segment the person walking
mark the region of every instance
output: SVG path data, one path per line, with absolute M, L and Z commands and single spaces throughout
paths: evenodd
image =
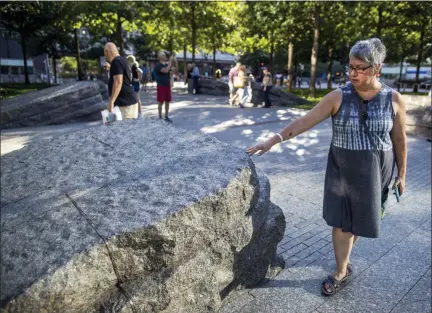
M 104 56 L 108 63 L 105 67 L 109 69 L 109 77 L 108 88 L 109 96 L 108 111 L 112 112 L 114 106 L 118 106 L 124 120 L 131 119 L 136 119 L 138 116 L 138 105 L 132 84 L 132 75 L 131 70 L 125 58 L 120 55 L 117 48 L 113 42 L 107 42 L 104 47 Z
M 385 85 L 377 79 L 386 55 L 386 48 L 379 39 L 373 38 L 357 42 L 350 50 L 347 69 L 351 82 L 329 93 L 309 112 L 303 117 L 297 119 L 288 125 L 280 132 L 267 141 L 248 148 L 247 152 L 251 155 L 257 152 L 261 155 L 270 150 L 273 145 L 295 137 L 331 116 L 333 133 L 332 140 L 329 151 L 324 186 L 323 217 L 328 225 L 332 227 L 332 238 L 337 269 L 321 283 L 322 293 L 327 296 L 335 295 L 355 269 L 350 262 L 350 256 L 354 243 L 361 237 L 375 238 L 379 237 L 380 221 L 383 217 L 395 163 L 397 167 L 397 174 L 392 189 L 398 188 L 400 195 L 404 194 L 405 186 L 407 151 L 407 143 L 405 129 L 406 108 L 400 93 Z
M 266 66 L 263 70 L 264 74 L 262 85 L 263 86 L 264 96 L 265 103 L 264 108 L 268 108 L 271 107 L 270 97 L 269 97 L 271 89 L 272 89 L 272 76 L 267 67 Z
M 170 73 L 173 63 L 174 55 L 171 56 L 168 63 L 166 61 L 166 53 L 162 51 L 158 53 L 159 60 L 154 69 L 155 74 L 156 72 L 157 92 L 157 97 L 159 118 L 162 119 L 162 107 L 165 102 L 165 121 L 172 122 L 168 115 L 169 115 L 169 105 L 172 99 L 171 90 L 171 82 Z
M 193 63 L 192 66 L 192 71 L 191 75 L 193 79 L 194 85 L 195 94 L 199 94 L 199 82 L 200 74 L 199 69 L 197 65 Z
M 147 89 L 146 89 L 149 78 L 149 71 L 145 63 L 143 63 L 141 69 L 142 73 L 141 84 L 141 91 L 147 92 Z
M 254 78 L 252 74 L 247 75 L 246 72 L 246 67 L 242 64 L 239 69 L 239 73 L 238 78 L 242 80 L 243 82 L 243 87 L 239 88 L 238 92 L 240 95 L 240 99 L 239 104 L 241 108 L 245 108 L 246 102 L 250 102 L 252 94 L 252 83 L 254 80 Z
M 140 68 L 138 63 L 133 55 L 129 55 L 127 58 L 128 63 L 131 68 L 132 76 L 132 83 L 136 97 L 138 104 L 138 117 L 142 117 L 142 110 L 141 106 L 142 106 L 140 98 L 140 82 L 142 78 L 142 72 Z
M 231 105 L 235 105 L 235 103 L 238 98 L 238 95 L 237 90 L 239 89 L 234 86 L 234 82 L 238 75 L 239 67 L 240 69 L 241 63 L 239 62 L 238 61 L 234 67 L 230 69 L 228 77 L 229 91 L 229 104 Z

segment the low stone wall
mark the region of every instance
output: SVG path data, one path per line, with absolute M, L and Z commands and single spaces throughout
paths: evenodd
M 309 101 L 289 93 L 279 88 L 273 87 L 270 93 L 270 100 L 273 105 L 282 106 L 292 106 L 302 104 L 308 104 Z M 213 79 L 200 79 L 200 92 L 204 94 L 214 95 L 219 96 L 226 96 L 228 99 L 229 93 L 229 89 L 228 84 L 222 81 L 218 81 Z M 264 101 L 264 93 L 260 83 L 253 82 L 249 88 L 249 92 L 253 95 L 252 96 L 249 103 L 253 106 L 261 105 Z
M 10 128 L 28 126 L 36 126 L 85 121 L 93 121 L 101 118 L 101 111 L 106 108 L 108 99 L 108 93 L 107 86 L 101 81 L 84 81 L 80 82 L 75 82 L 48 88 L 28 93 L 9 100 L 1 100 L 1 128 Z
M 425 137 L 431 139 L 432 139 L 432 130 L 431 107 L 431 97 L 427 96 L 415 95 L 402 95 L 403 98 L 406 105 L 407 118 L 406 119 L 406 126 L 407 134 Z
M 32 143 L 20 150 L 9 153 L 1 158 L 1 281 L 0 312 L 59 312 L 63 313 L 136 312 L 192 313 L 215 312 L 223 305 L 223 300 L 231 292 L 242 286 L 253 286 L 283 267 L 283 260 L 276 257 L 277 245 L 285 232 L 285 219 L 281 209 L 269 201 L 270 185 L 265 175 L 257 169 L 244 151 L 222 143 L 210 136 L 179 129 L 160 120 L 145 119 L 114 122 L 113 126 L 99 126 L 42 142 Z

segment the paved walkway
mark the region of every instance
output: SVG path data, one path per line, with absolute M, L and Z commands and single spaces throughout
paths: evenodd
M 424 139 L 409 137 L 408 156 L 407 191 L 401 203 L 396 203 L 393 196 L 381 229 L 381 237 L 377 239 L 360 239 L 353 251 L 351 260 L 355 268 L 354 276 L 343 290 L 333 298 L 325 298 L 320 295 L 320 283 L 335 267 L 331 241 L 330 230 L 321 217 L 324 175 L 331 136 L 330 120 L 327 120 L 305 134 L 275 147 L 262 157 L 253 156 L 254 162 L 266 172 L 271 182 L 271 199 L 283 209 L 287 224 L 286 233 L 277 250 L 286 260 L 285 270 L 273 280 L 258 288 L 243 291 L 230 298 L 228 304 L 221 309 L 219 313 L 246 313 L 363 312 L 422 313 L 431 312 L 431 144 Z M 291 120 L 305 113 L 300 110 L 281 108 L 264 108 L 242 109 L 229 107 L 227 98 L 202 95 L 187 95 L 182 87 L 175 94 L 170 117 L 178 127 L 209 133 L 221 140 L 243 149 L 274 134 Z M 41 140 L 86 127 L 92 127 L 100 123 L 80 124 L 2 131 L 2 152 L 18 147 L 27 141 Z M 149 88 L 149 92 L 142 95 L 144 115 L 157 116 L 154 88 Z

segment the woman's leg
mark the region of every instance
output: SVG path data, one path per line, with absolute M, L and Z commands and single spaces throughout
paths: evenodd
M 269 97 L 269 95 L 271 87 L 266 87 L 266 91 L 264 93 L 265 103 L 265 107 L 270 107 L 271 105 Z
M 242 90 L 240 91 L 241 95 L 240 106 L 244 106 L 248 97 L 248 94 L 247 87 L 245 87 L 239 90 Z
M 336 258 L 336 270 L 333 274 L 333 277 L 338 280 L 339 280 L 345 277 L 347 273 L 347 266 L 349 262 L 350 256 L 354 242 L 354 237 L 358 237 L 349 232 L 343 232 L 341 228 L 333 228 L 332 233 L 332 237 L 334 249 L 334 253 Z
M 142 114 L 141 109 L 142 111 L 141 104 L 140 95 L 139 90 L 137 93 L 136 91 L 136 95 L 138 106 L 138 114 L 140 115 Z

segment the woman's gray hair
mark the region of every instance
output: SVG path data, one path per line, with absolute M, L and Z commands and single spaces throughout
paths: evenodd
M 368 63 L 375 67 L 379 64 L 383 63 L 386 56 L 386 48 L 379 38 L 372 38 L 360 41 L 359 41 L 352 47 L 348 56 Z

